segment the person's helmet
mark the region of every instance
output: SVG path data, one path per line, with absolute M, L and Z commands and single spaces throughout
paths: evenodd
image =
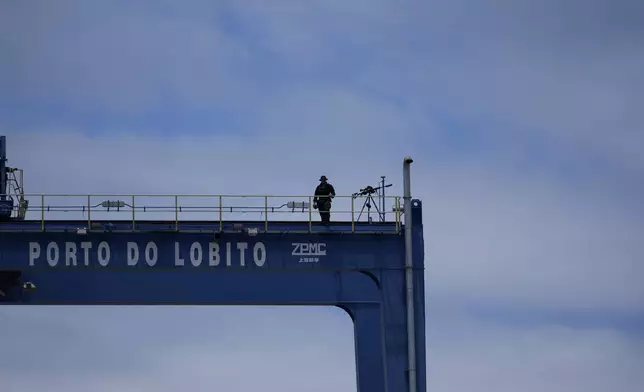
M 326 176 L 324 175 L 322 175 L 319 180 L 320 181 L 326 181 L 328 180 Z

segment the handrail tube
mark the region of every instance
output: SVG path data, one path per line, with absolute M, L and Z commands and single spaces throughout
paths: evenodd
M 404 158 L 403 165 L 404 200 L 405 236 L 405 275 L 406 291 L 407 313 L 408 354 L 408 366 L 409 392 L 416 392 L 417 388 L 416 377 L 416 349 L 414 294 L 412 240 L 412 224 L 411 201 L 411 190 L 410 179 L 411 181 L 410 167 L 413 160 L 410 156 Z
M 220 207 L 214 206 L 182 206 L 180 205 L 176 207 L 172 206 L 136 206 L 134 210 L 145 212 L 199 212 L 218 211 Z M 88 210 L 86 206 L 79 205 L 59 206 L 50 205 L 46 207 L 48 212 L 84 212 Z M 236 212 L 245 213 L 264 213 L 265 207 L 247 206 L 234 206 L 226 208 L 232 213 Z M 99 210 L 97 206 L 90 211 L 99 212 L 118 212 L 122 213 L 132 210 L 123 208 L 110 210 L 112 209 Z M 292 214 L 302 213 L 302 211 L 298 211 L 274 209 L 269 208 L 269 212 L 275 214 L 285 213 Z M 340 213 L 349 214 L 353 212 L 350 209 L 346 210 L 333 210 L 334 213 Z M 392 214 L 395 212 L 386 212 L 386 214 Z
M 64 197 L 85 197 L 89 196 L 96 197 L 116 197 L 120 196 L 149 197 L 184 197 L 205 198 L 216 197 L 239 198 L 291 198 L 295 197 L 302 198 L 312 197 L 312 195 L 303 195 L 299 194 L 289 195 L 279 195 L 257 194 L 242 195 L 232 194 L 126 194 L 122 193 L 112 194 L 78 193 L 74 194 L 50 193 L 25 193 L 24 196 L 41 196 Z M 335 195 L 334 198 L 365 198 L 368 196 L 339 195 Z M 393 199 L 400 196 L 385 196 L 386 199 Z

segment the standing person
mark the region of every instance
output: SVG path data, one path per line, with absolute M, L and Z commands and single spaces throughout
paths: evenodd
M 314 195 L 313 206 L 315 208 L 319 211 L 322 224 L 326 225 L 330 225 L 330 212 L 332 199 L 336 195 L 334 187 L 329 183 L 327 177 L 323 175 L 320 178 L 320 184 L 316 187 Z

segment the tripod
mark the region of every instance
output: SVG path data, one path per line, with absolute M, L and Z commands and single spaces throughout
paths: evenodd
M 371 210 L 372 202 L 374 206 L 379 215 L 382 215 L 379 208 L 377 203 L 376 202 L 373 197 L 373 193 L 368 193 L 368 194 L 362 207 L 358 217 L 357 220 L 358 222 L 364 211 L 365 207 L 367 208 L 367 219 L 369 223 L 373 222 L 371 215 Z

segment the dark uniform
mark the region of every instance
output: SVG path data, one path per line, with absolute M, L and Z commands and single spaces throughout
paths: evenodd
M 317 208 L 320 214 L 321 220 L 324 225 L 330 225 L 330 212 L 332 199 L 336 195 L 334 187 L 328 182 L 326 176 L 321 176 L 320 181 L 321 183 L 317 186 L 315 190 L 313 203 L 315 208 Z

